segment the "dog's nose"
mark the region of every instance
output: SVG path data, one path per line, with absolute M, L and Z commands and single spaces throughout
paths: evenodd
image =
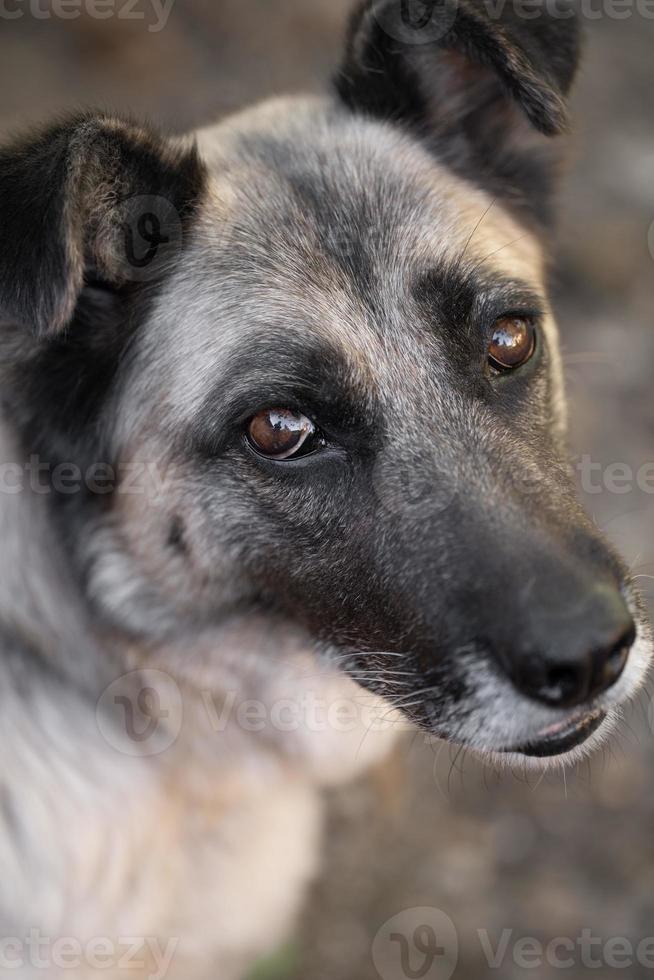
M 510 658 L 509 671 L 514 685 L 531 699 L 555 707 L 569 708 L 586 703 L 612 686 L 621 675 L 636 637 L 635 625 L 625 601 L 617 590 L 598 589 L 591 600 L 581 605 L 577 614 L 561 617 L 543 617 L 537 632 L 547 631 L 550 622 L 550 637 L 542 636 L 542 642 Z

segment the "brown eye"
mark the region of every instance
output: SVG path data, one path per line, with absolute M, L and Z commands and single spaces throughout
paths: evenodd
M 493 366 L 504 370 L 516 368 L 527 362 L 533 354 L 536 346 L 536 336 L 533 322 L 528 317 L 508 316 L 500 318 L 496 321 L 489 351 L 489 360 Z
M 248 439 L 257 452 L 272 459 L 282 460 L 299 455 L 305 455 L 314 448 L 315 425 L 304 415 L 284 408 L 264 409 L 253 417 L 248 426 Z

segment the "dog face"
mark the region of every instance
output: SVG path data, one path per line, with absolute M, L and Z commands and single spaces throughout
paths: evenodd
M 27 447 L 57 461 L 110 462 L 120 480 L 111 495 L 84 494 L 59 510 L 89 584 L 90 596 L 119 626 L 145 632 L 185 619 L 211 621 L 242 609 L 270 610 L 304 626 L 320 649 L 432 732 L 495 753 L 558 757 L 608 727 L 645 673 L 647 638 L 623 568 L 578 506 L 566 460 L 564 411 L 556 330 L 547 298 L 545 249 L 552 161 L 547 143 L 564 125 L 563 98 L 574 73 L 577 35 L 569 19 L 493 24 L 468 5 L 433 9 L 429 44 L 411 44 L 399 3 L 366 3 L 355 12 L 335 97 L 273 101 L 199 134 L 197 150 L 107 118 L 86 117 L 6 152 L 0 159 L 0 211 L 10 232 L 3 247 L 0 293 L 8 350 L 5 387 Z M 125 490 L 130 466 L 149 476 L 148 493 Z

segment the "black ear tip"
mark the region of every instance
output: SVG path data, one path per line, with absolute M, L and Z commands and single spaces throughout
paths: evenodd
M 524 77 L 516 86 L 515 98 L 534 128 L 544 135 L 550 137 L 566 134 L 570 131 L 570 118 L 566 102 L 557 84 L 553 81 L 548 84 L 544 84 L 539 79 L 535 85 L 529 78 Z

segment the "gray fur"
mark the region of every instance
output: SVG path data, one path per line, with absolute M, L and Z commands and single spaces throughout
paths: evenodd
M 620 584 L 638 621 L 637 638 L 621 680 L 592 703 L 608 715 L 594 742 L 607 735 L 642 681 L 652 651 L 629 579 L 579 509 L 565 464 L 565 415 L 557 334 L 546 291 L 546 254 L 534 224 L 461 175 L 407 130 L 354 113 L 328 98 L 275 100 L 196 134 L 207 183 L 180 256 L 163 282 L 150 285 L 147 310 L 126 346 L 92 434 L 95 450 L 121 474 L 117 489 L 105 503 L 82 494 L 59 509 L 49 495 L 0 493 L 0 527 L 4 547 L 0 599 L 2 770 L 0 774 L 0 935 L 22 937 L 33 928 L 52 938 L 143 937 L 152 956 L 139 975 L 158 976 L 153 950 L 175 944 L 167 978 L 234 980 L 286 936 L 318 861 L 322 786 L 345 781 L 385 756 L 408 717 L 430 722 L 432 731 L 494 756 L 566 717 L 565 710 L 532 704 L 512 686 L 481 642 L 448 645 L 431 664 L 455 585 L 475 567 L 482 583 L 488 553 L 502 552 L 498 570 L 553 559 L 576 582 L 587 574 L 569 539 L 578 532 L 605 580 Z M 327 500 L 311 488 L 277 484 L 257 470 L 238 439 L 223 445 L 231 405 L 253 390 L 285 390 L 290 352 L 313 350 L 334 364 L 321 395 L 327 402 L 343 389 L 371 433 L 366 479 L 351 475 Z M 514 423 L 457 378 L 457 357 L 480 340 L 474 333 L 488 306 L 525 289 L 539 299 L 546 368 L 533 378 L 525 420 Z M 7 322 L 6 399 L 0 422 L 0 455 L 22 467 L 29 453 L 11 368 L 35 356 L 14 322 Z M 167 707 L 163 751 L 125 753 L 120 706 L 145 686 Z M 352 725 L 308 723 L 305 703 L 313 697 L 324 710 L 341 703 L 352 712 Z M 474 301 L 465 329 L 452 333 L 458 289 L 473 283 Z M 285 703 L 303 706 L 296 726 L 271 720 Z M 252 702 L 264 721 L 250 728 L 232 708 Z M 527 475 L 538 485 L 537 499 L 521 497 L 515 483 Z M 463 550 L 458 535 L 470 525 L 480 538 Z M 417 500 L 392 482 L 402 467 Z M 341 450 L 356 475 L 365 468 L 352 449 Z M 139 472 L 138 492 L 127 492 L 127 473 Z M 401 608 L 390 626 L 384 618 L 394 599 Z M 88 964 L 64 975 L 95 976 Z M 104 695 L 123 676 L 117 700 Z M 319 607 L 333 586 L 335 607 Z M 418 285 L 433 275 L 426 302 Z M 326 583 L 302 605 L 314 582 Z M 584 746 L 555 763 L 580 757 Z M 104 976 L 121 976 L 116 964 Z

